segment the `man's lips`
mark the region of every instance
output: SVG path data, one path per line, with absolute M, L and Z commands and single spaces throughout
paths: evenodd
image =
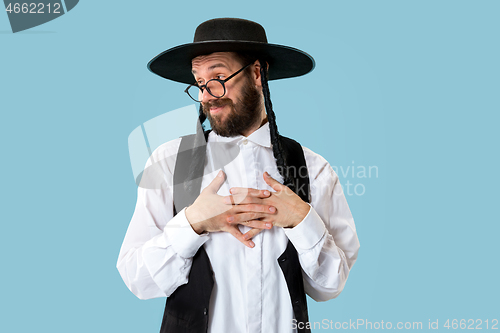
M 226 106 L 231 107 L 232 103 L 232 101 L 228 99 L 219 99 L 221 100 L 212 101 L 214 102 L 203 103 L 203 111 L 208 115 L 214 115 L 221 112 Z
M 210 108 L 210 112 L 211 114 L 215 114 L 221 111 L 225 106 L 222 106 L 218 107 L 212 107 Z

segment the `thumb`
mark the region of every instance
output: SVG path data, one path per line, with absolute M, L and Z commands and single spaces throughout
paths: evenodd
M 207 187 L 208 190 L 213 193 L 217 193 L 220 188 L 224 182 L 225 180 L 225 174 L 221 169 L 217 175 Z
M 267 184 L 273 188 L 274 190 L 279 191 L 283 185 L 276 180 L 272 177 L 270 176 L 268 172 L 264 172 L 264 177 L 263 177 Z

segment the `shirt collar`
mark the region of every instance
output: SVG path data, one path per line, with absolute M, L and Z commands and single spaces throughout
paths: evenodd
M 233 137 L 223 137 L 218 135 L 212 131 L 210 132 L 209 137 L 217 142 L 235 142 L 246 139 L 258 145 L 269 148 L 271 147 L 270 136 L 269 122 L 267 122 L 252 133 L 246 138 L 242 135 L 238 135 Z

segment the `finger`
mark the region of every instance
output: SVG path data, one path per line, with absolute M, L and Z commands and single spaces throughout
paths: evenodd
M 206 188 L 207 189 L 211 192 L 216 194 L 224 182 L 225 180 L 225 175 L 224 171 L 220 170 L 218 174 Z
M 224 196 L 223 199 L 224 204 L 231 205 L 235 205 L 235 200 L 233 196 L 229 195 L 230 196 Z
M 244 239 L 250 240 L 251 239 L 256 236 L 256 235 L 262 231 L 262 229 L 251 229 L 243 235 Z
M 270 205 L 256 204 L 240 204 L 242 205 L 237 205 L 232 207 L 231 211 L 228 213 L 232 216 L 236 215 L 237 214 L 248 213 L 252 213 L 256 214 L 260 213 L 267 214 L 272 214 L 276 213 L 276 207 Z
M 275 191 L 277 191 L 281 190 L 284 185 L 283 185 L 270 176 L 268 172 L 264 172 L 263 177 L 267 184 L 272 187 Z
M 269 198 L 271 196 L 271 192 L 267 190 L 260 190 L 244 188 L 233 188 L 229 191 L 234 194 L 228 196 L 223 199 L 226 204 L 234 204 L 238 205 L 243 204 L 258 203 L 262 203 L 262 200 Z
M 252 248 L 255 246 L 254 242 L 244 237 L 244 236 L 236 225 L 232 226 L 230 226 L 227 230 L 227 231 L 246 246 Z
M 268 229 L 272 228 L 272 219 L 268 218 L 263 214 L 247 213 L 243 214 L 239 214 L 232 216 L 227 219 L 228 223 L 233 224 L 240 224 L 254 228 L 264 229 Z
M 247 196 L 259 198 L 266 198 L 270 196 L 272 194 L 267 190 L 261 190 L 250 188 L 236 187 L 234 187 L 230 189 L 230 193 L 233 195 L 238 195 L 238 197 L 243 197 Z
M 240 223 L 240 224 L 256 229 L 270 229 L 274 226 L 273 225 L 272 223 L 265 220 L 250 220 L 242 223 Z
M 265 200 L 269 198 L 261 198 L 254 196 L 249 196 L 242 193 L 242 194 L 229 195 L 229 196 L 224 197 L 224 203 L 229 204 L 237 205 L 248 204 L 263 204 Z M 269 191 L 266 192 L 270 193 Z

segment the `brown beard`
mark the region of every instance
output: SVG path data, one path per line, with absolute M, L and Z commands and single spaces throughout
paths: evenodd
M 237 135 L 241 135 L 247 130 L 260 122 L 260 118 L 262 107 L 261 95 L 258 89 L 247 80 L 242 89 L 241 98 L 234 104 L 232 100 L 228 98 L 222 98 L 213 100 L 206 103 L 202 103 L 203 111 L 210 123 L 212 130 L 217 134 L 224 137 L 232 137 Z M 224 122 L 219 115 L 212 116 L 210 112 L 210 108 L 215 107 L 221 107 L 223 106 L 228 106 L 230 110 Z

